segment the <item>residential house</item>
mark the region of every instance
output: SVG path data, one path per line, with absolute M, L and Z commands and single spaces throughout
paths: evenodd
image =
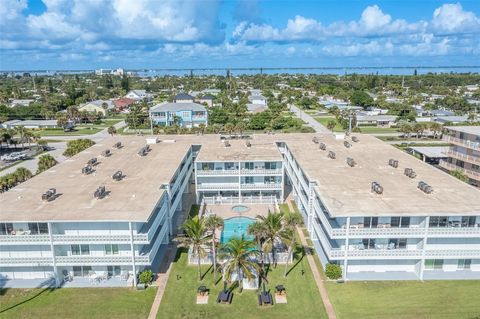
M 147 93 L 146 90 L 131 90 L 124 96 L 127 98 L 132 99 L 138 101 L 142 100 L 147 101 L 151 101 L 153 98 L 153 94 Z
M 78 109 L 80 111 L 85 111 L 89 112 L 100 113 L 104 116 L 105 116 L 108 110 L 111 110 L 115 108 L 114 104 L 112 101 L 108 100 L 97 100 L 89 102 L 80 105 Z
M 1 123 L 0 124 L 0 128 L 11 129 L 21 126 L 31 129 L 48 128 L 57 128 L 57 120 L 11 120 Z
M 121 98 L 113 100 L 113 103 L 115 106 L 116 111 L 128 113 L 128 109 L 129 107 L 137 102 L 136 100 L 124 97 L 122 98 Z
M 176 124 L 186 128 L 197 127 L 201 124 L 208 125 L 208 114 L 205 106 L 201 104 L 193 102 L 193 97 L 190 101 L 185 95 L 177 96 L 179 98 L 174 100 L 178 101 L 173 103 L 165 102 L 153 106 L 150 110 L 150 115 L 153 122 L 158 125 L 165 126 Z
M 357 125 L 358 126 L 369 126 L 386 127 L 390 127 L 394 124 L 397 117 L 398 116 L 388 115 L 368 115 L 360 113 L 356 115 Z
M 173 98 L 173 102 L 176 103 L 193 103 L 195 99 L 194 98 L 194 97 L 188 94 L 184 93 L 179 93 Z
M 201 97 L 195 99 L 196 102 L 201 104 L 205 104 L 209 107 L 211 107 L 213 106 L 213 102 L 214 98 L 212 95 L 205 95 Z
M 28 106 L 36 100 L 33 99 L 12 99 L 10 103 L 10 107 L 19 106 Z

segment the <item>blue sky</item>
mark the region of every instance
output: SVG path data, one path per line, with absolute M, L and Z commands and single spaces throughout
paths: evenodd
M 268 1 L 240 0 L 222 1 L 216 0 L 0 0 L 0 70 L 49 69 L 53 70 L 106 68 L 239 67 L 337 66 L 411 66 L 480 65 L 480 0 L 469 0 L 454 2 L 428 0 L 328 1 L 272 0 Z

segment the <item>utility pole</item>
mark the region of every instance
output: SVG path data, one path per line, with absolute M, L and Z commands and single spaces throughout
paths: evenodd
M 349 112 L 349 134 L 351 134 L 352 130 L 352 112 Z
M 149 109 L 148 113 L 149 112 L 150 125 L 151 131 L 151 135 L 153 135 L 153 125 L 152 114 Z

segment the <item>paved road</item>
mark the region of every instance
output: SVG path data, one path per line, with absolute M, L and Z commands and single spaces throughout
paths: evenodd
M 298 117 L 304 121 L 316 131 L 316 132 L 326 134 L 332 134 L 331 131 L 314 119 L 313 117 L 301 110 L 297 107 L 293 105 L 289 104 L 289 110 L 295 114 Z
M 85 138 L 93 140 L 94 142 L 98 142 L 109 136 L 108 132 L 108 128 L 106 128 L 94 134 L 88 135 L 80 135 L 52 136 L 44 136 L 41 138 L 46 139 L 62 140 L 65 141 L 74 140 L 82 138 Z M 117 123 L 114 126 L 117 130 L 125 126 L 126 126 L 125 120 Z

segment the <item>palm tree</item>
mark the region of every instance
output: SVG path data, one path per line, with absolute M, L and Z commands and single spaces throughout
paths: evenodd
M 241 238 L 231 238 L 222 248 L 222 253 L 229 257 L 227 261 L 222 265 L 224 278 L 224 282 L 229 281 L 234 273 L 236 276 L 241 292 L 243 289 L 243 279 L 244 277 L 251 281 L 255 276 L 254 270 L 258 274 L 260 274 L 260 268 L 256 262 L 250 257 L 257 255 L 258 253 L 255 249 L 255 242 L 247 240 L 242 236 Z
M 39 159 L 37 173 L 38 174 L 54 166 L 58 163 L 55 159 L 54 157 L 49 154 L 46 154 L 39 157 Z
M 24 137 L 28 144 L 28 147 L 31 148 L 31 142 L 35 140 L 37 136 L 32 130 L 28 130 L 28 128 L 24 133 Z
M 201 134 L 203 135 L 205 133 L 206 125 L 202 123 L 198 126 L 198 127 Z
M 333 132 L 334 127 L 335 129 L 336 124 L 335 120 L 329 120 L 327 123 L 327 128 Z
M 261 262 L 262 260 L 262 267 L 264 263 L 263 261 L 264 257 L 263 256 L 263 250 L 262 243 L 264 242 L 265 238 L 265 230 L 264 226 L 262 222 L 256 221 L 256 222 L 249 224 L 247 231 L 248 234 L 254 236 L 254 238 L 257 244 L 257 250 L 259 251 Z
M 221 124 L 216 123 L 214 124 L 213 125 L 213 131 L 216 133 L 214 134 L 219 134 L 223 127 Z
M 19 126 L 15 128 L 15 132 L 20 135 L 20 141 L 22 145 L 22 148 L 24 148 L 25 136 L 25 135 L 29 133 L 27 133 L 28 129 L 23 126 Z
M 287 237 L 284 230 L 283 225 L 284 214 L 281 212 L 273 213 L 269 210 L 267 216 L 258 216 L 257 218 L 261 220 L 265 231 L 265 240 L 263 244 L 264 251 L 270 251 L 275 266 L 276 268 L 275 245 L 275 241 L 282 241 Z
M 433 132 L 434 136 L 434 138 L 438 138 L 437 137 L 442 130 L 442 125 L 439 123 L 435 122 L 431 122 L 429 125 L 430 130 Z
M 234 131 L 235 127 L 233 123 L 228 123 L 226 125 L 225 123 L 224 129 L 229 133 L 230 137 L 233 131 Z
M 243 136 L 243 132 L 245 129 L 246 128 L 246 124 L 243 122 L 238 122 L 235 127 L 235 130 L 239 132 L 241 138 Z
M 109 126 L 107 132 L 108 130 L 108 135 L 109 133 L 112 137 L 115 133 L 116 135 L 116 128 L 113 126 Z
M 178 237 L 179 243 L 180 241 L 180 246 L 184 247 L 191 248 L 193 256 L 197 256 L 198 260 L 198 276 L 201 281 L 201 270 L 200 265 L 201 257 L 205 256 L 205 247 L 208 243 L 209 239 L 206 233 L 205 221 L 197 215 L 186 220 L 182 226 L 186 237 Z
M 216 239 L 216 233 L 215 235 L 216 230 L 223 227 L 224 222 L 222 218 L 214 214 L 207 216 L 205 223 L 205 228 L 206 226 L 207 230 L 211 231 L 211 235 L 212 255 L 213 259 L 212 261 L 213 265 L 214 277 L 214 283 L 216 283 L 217 264 L 216 255 L 217 246 Z
M 291 259 L 296 245 L 296 241 L 295 230 L 298 225 L 302 224 L 303 220 L 302 216 L 298 212 L 294 211 L 292 212 L 290 211 L 284 215 L 284 226 L 286 229 L 286 234 L 289 238 L 288 256 L 285 267 L 284 277 L 286 278 L 287 274 L 288 264 L 289 260 Z

